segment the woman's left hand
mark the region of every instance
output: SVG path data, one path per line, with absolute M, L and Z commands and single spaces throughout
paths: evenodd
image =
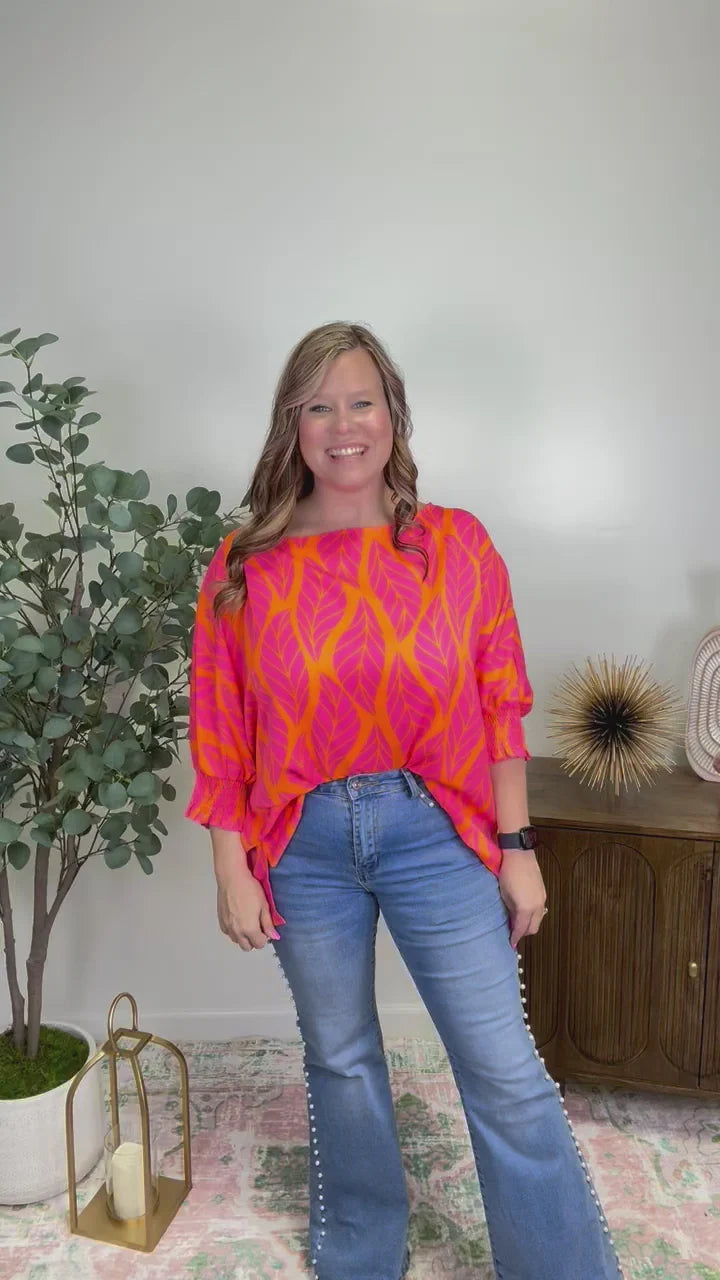
M 503 854 L 503 860 L 499 875 L 500 893 L 510 915 L 511 933 L 510 942 L 515 949 L 521 937 L 537 933 L 545 913 L 546 893 L 541 871 L 533 852 L 522 850 L 506 850 Z

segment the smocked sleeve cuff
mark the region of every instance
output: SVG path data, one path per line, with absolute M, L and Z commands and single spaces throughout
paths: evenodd
M 212 826 L 224 830 L 241 831 L 246 813 L 246 788 L 243 779 L 229 779 L 213 777 L 196 772 L 194 789 L 185 813 L 186 817 L 207 827 Z
M 511 759 L 523 759 L 528 761 L 532 758 L 527 746 L 522 719 L 523 711 L 518 708 L 507 707 L 497 712 L 484 714 L 484 726 L 489 757 L 492 764 Z

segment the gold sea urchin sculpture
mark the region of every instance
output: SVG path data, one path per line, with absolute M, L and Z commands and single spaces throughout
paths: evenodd
M 639 789 L 642 780 L 652 782 L 654 773 L 663 768 L 671 772 L 673 765 L 672 747 L 680 741 L 682 705 L 672 685 L 660 686 L 652 676 L 649 666 L 627 657 L 621 666 L 603 656 L 594 662 L 587 657 L 584 673 L 576 667 L 561 680 L 548 711 L 555 722 L 549 733 L 560 742 L 559 753 L 569 774 L 580 773 L 581 780 L 596 789 L 611 784 L 616 795 L 632 781 Z

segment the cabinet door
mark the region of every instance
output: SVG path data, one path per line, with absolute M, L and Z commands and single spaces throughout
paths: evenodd
M 544 1056 L 555 1076 L 696 1089 L 699 1083 L 713 846 L 707 842 L 563 828 L 542 829 L 541 867 L 558 885 L 548 894 L 551 928 L 526 945 L 530 1021 L 539 1044 L 550 1037 Z M 714 1032 L 706 1034 L 708 1077 L 713 1077 L 712 1043 L 718 1044 L 717 1022 Z M 557 995 L 553 999 L 554 972 L 557 976 Z
M 660 909 L 657 927 L 658 959 L 661 980 L 657 1000 L 658 1045 L 668 1063 L 683 1073 L 696 1076 L 696 1084 L 700 1084 L 704 1012 L 707 977 L 707 958 L 712 888 L 713 846 L 703 842 L 657 841 L 675 846 L 676 852 L 671 864 L 664 868 Z
M 636 841 L 623 836 L 600 833 L 574 833 L 568 842 L 567 893 L 567 936 L 565 1046 L 569 1060 L 590 1070 L 621 1072 L 644 1052 L 650 1038 L 650 1005 L 656 888 L 654 871 Z
M 720 1092 L 720 844 L 716 844 L 714 854 L 714 868 L 707 954 L 707 970 L 706 974 L 700 1085 L 705 1089 Z

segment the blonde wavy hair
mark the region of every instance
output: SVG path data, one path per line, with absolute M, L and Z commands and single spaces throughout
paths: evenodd
M 412 429 L 403 376 L 380 341 L 366 326 L 344 323 L 330 323 L 311 330 L 291 351 L 275 389 L 270 424 L 261 454 L 242 505 L 250 507 L 250 517 L 236 532 L 226 559 L 226 578 L 215 594 L 213 605 L 216 614 L 225 609 L 235 610 L 243 605 L 247 592 L 243 565 L 249 556 L 272 548 L 284 537 L 291 523 L 298 500 L 307 496 L 314 487 L 314 476 L 301 455 L 298 440 L 301 408 L 315 393 L 331 363 L 342 353 L 363 347 L 377 365 L 389 408 L 393 431 L 392 451 L 383 473 L 394 500 L 393 544 L 398 550 L 419 552 L 424 559 L 426 575 L 429 557 L 423 547 L 400 540 L 403 533 L 414 525 L 418 510 L 417 483 L 418 471 L 409 446 Z

